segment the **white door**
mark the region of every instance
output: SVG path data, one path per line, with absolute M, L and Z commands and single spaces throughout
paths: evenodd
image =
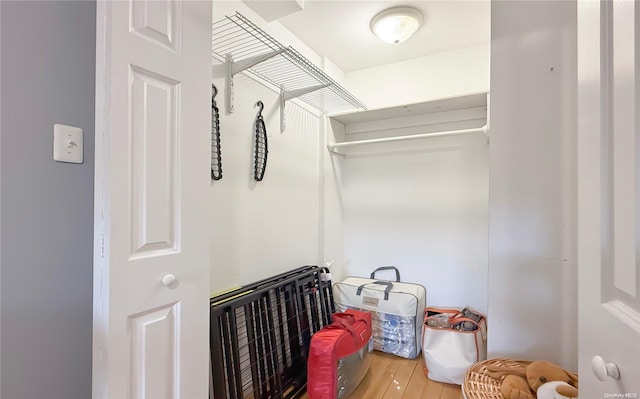
M 578 135 L 578 212 L 580 396 L 590 398 L 640 398 L 640 144 L 640 3 L 626 0 L 602 1 L 578 1 L 578 74 L 579 78 L 578 109 L 579 116 Z M 598 379 L 595 374 L 600 374 L 604 381 Z M 615 379 L 616 368 L 620 375 Z M 593 359 L 599 355 L 603 360 Z
M 96 171 L 96 250 L 94 274 L 94 343 L 93 398 L 204 399 L 208 394 L 208 359 L 209 237 L 206 219 L 209 172 L 211 37 L 211 1 L 135 1 L 98 2 L 97 52 Z

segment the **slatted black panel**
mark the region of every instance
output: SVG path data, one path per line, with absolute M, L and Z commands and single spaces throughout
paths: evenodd
M 306 266 L 234 290 L 211 298 L 211 321 L 210 348 L 213 386 L 212 391 L 213 399 L 292 399 L 301 397 L 306 390 L 307 360 L 311 335 L 331 322 L 331 315 L 335 310 L 331 288 L 331 281 L 323 281 L 322 275 L 329 270 L 315 266 Z

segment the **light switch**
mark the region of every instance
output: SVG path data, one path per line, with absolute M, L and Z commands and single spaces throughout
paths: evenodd
M 54 124 L 54 137 L 53 154 L 54 160 L 61 162 L 78 163 L 83 163 L 83 130 L 80 128 L 59 124 Z

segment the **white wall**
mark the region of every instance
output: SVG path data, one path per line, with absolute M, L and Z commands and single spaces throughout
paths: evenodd
M 433 54 L 414 59 L 348 73 L 346 75 L 346 86 L 357 97 L 366 104 L 369 109 L 374 109 L 420 102 L 428 100 L 488 91 L 489 87 L 490 63 L 490 44 L 485 44 Z
M 328 156 L 325 165 L 325 207 L 327 211 L 339 212 L 340 220 L 328 213 L 325 217 L 325 261 L 336 260 L 332 273 L 337 280 L 350 275 L 366 276 L 375 267 L 383 265 L 397 265 L 401 271 L 403 280 L 421 283 L 427 287 L 427 305 L 471 305 L 483 311 L 487 310 L 488 206 L 488 145 L 482 135 L 463 137 L 433 139 L 382 145 L 360 149 L 349 149 L 350 153 L 365 151 L 361 155 L 343 157 L 336 155 Z M 345 86 L 371 109 L 383 108 L 485 91 L 489 91 L 489 43 L 345 74 Z M 329 140 L 341 141 L 407 134 L 400 130 L 345 136 L 345 126 L 332 120 L 327 127 Z M 449 124 L 434 129 L 455 129 L 475 126 Z M 342 233 L 343 245 L 338 244 L 336 237 Z
M 575 370 L 577 362 L 577 310 L 575 228 L 576 176 L 575 164 L 576 118 L 576 5 L 575 1 L 547 2 L 530 1 L 508 2 L 492 2 L 490 201 L 489 305 L 489 355 L 549 360 Z
M 220 91 L 216 98 L 220 112 L 223 179 L 211 183 L 210 200 L 214 204 L 214 212 L 202 221 L 213 225 L 211 244 L 212 273 L 210 291 L 214 293 L 276 274 L 302 265 L 318 263 L 321 256 L 319 246 L 320 216 L 320 171 L 319 144 L 324 138 L 319 115 L 294 101 L 286 102 L 287 126 L 285 133 L 280 132 L 279 96 L 273 89 L 244 74 L 235 75 L 235 112 L 229 115 L 226 110 L 223 75 L 216 70 L 214 82 Z M 302 53 L 316 63 L 322 61 L 276 22 L 267 24 L 242 2 L 217 2 L 213 4 L 215 20 L 239 11 L 285 44 L 292 44 Z M 263 114 L 268 132 L 269 150 L 266 172 L 262 182 L 253 181 L 253 128 L 257 110 L 254 106 L 258 100 L 263 100 L 265 107 Z
M 395 265 L 401 272 L 402 280 L 422 284 L 427 288 L 427 306 L 471 306 L 484 312 L 487 308 L 488 195 L 488 148 L 486 138 L 482 133 L 366 146 L 349 149 L 349 155 L 339 160 L 343 176 L 341 190 L 344 220 L 344 255 L 345 275 L 367 276 L 374 268 L 385 265 Z M 465 128 L 470 126 L 450 124 L 446 129 Z M 359 140 L 369 138 L 370 134 L 357 134 Z

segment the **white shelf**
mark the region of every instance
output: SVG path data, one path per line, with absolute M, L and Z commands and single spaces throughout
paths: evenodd
M 333 153 L 345 155 L 337 149 L 363 145 L 422 139 L 437 137 L 483 133 L 488 136 L 489 132 L 488 121 L 488 93 L 482 92 L 473 94 L 387 108 L 331 116 L 331 119 L 344 124 L 344 141 L 328 144 L 328 150 Z M 354 139 L 351 137 L 362 137 L 363 133 L 366 140 Z
M 214 23 L 212 30 L 212 51 L 215 57 L 226 64 L 227 110 L 233 113 L 233 76 L 245 70 L 276 87 L 281 92 L 281 121 L 284 121 L 285 102 L 296 97 L 324 113 L 334 113 L 367 108 L 364 104 L 292 47 L 285 47 L 241 14 L 237 13 Z
M 476 108 L 482 108 L 486 110 L 488 104 L 487 97 L 487 92 L 480 92 L 467 95 L 437 99 L 424 102 L 404 105 L 386 108 L 376 109 L 352 113 L 345 113 L 337 115 L 332 115 L 331 118 L 340 122 L 346 125 L 366 122 L 370 122 L 409 117 L 430 114 Z

